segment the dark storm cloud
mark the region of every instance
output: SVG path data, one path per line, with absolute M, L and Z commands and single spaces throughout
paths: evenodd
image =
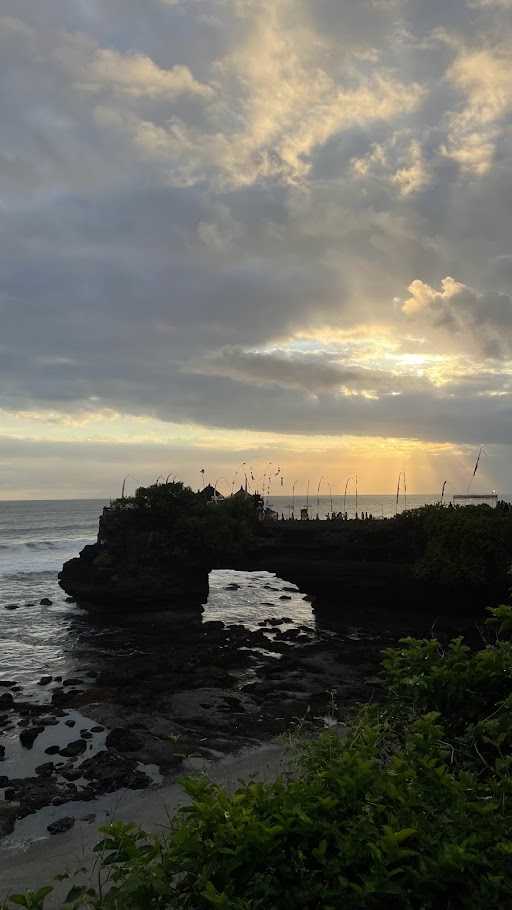
M 451 273 L 470 291 L 457 304 L 443 305 L 448 350 L 453 350 L 454 326 L 460 353 L 473 352 L 480 337 L 480 359 L 510 355 L 510 134 L 506 128 L 512 106 L 507 64 L 510 47 L 506 8 L 485 3 L 304 0 L 220 0 L 183 2 L 108 0 L 104 2 L 0 0 L 0 43 L 2 148 L 0 152 L 0 407 L 15 410 L 46 408 L 77 410 L 102 407 L 213 426 L 291 432 L 348 432 L 474 441 L 482 394 L 486 396 L 484 438 L 502 440 L 510 408 L 506 375 L 441 389 L 418 375 L 398 376 L 385 364 L 321 362 L 323 356 L 274 354 L 259 350 L 311 329 L 379 325 L 407 334 L 399 305 L 391 303 L 415 280 L 434 290 Z M 444 342 L 426 320 L 426 344 L 442 350 Z

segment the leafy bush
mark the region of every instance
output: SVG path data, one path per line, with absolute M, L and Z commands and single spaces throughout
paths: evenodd
M 499 607 L 489 617 L 497 632 L 496 641 L 472 652 L 458 638 L 444 650 L 438 641 L 403 640 L 399 648 L 386 651 L 384 664 L 390 690 L 383 706 L 362 708 L 343 737 L 330 730 L 304 746 L 297 774 L 271 784 L 247 783 L 232 795 L 202 778 L 183 781 L 193 803 L 181 810 L 165 837 L 152 838 L 133 825 L 113 824 L 105 827 L 97 849 L 106 879 L 102 896 L 74 888 L 66 906 L 104 910 L 270 910 L 274 908 L 303 908 L 315 910 L 484 910 L 512 907 L 512 645 L 506 638 L 512 628 L 512 608 Z M 17 904 L 41 910 L 45 896 L 38 902 Z
M 508 573 L 512 559 L 512 514 L 502 509 L 493 509 L 486 505 L 445 507 L 439 506 L 426 506 L 406 513 L 397 519 L 414 543 L 416 551 L 415 570 L 417 577 L 425 581 L 450 586 L 465 584 L 483 585 L 498 581 Z

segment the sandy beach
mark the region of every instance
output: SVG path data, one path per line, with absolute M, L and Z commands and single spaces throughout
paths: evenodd
M 169 818 L 189 799 L 177 782 L 160 788 L 138 791 L 117 791 L 94 803 L 95 818 L 93 822 L 78 820 L 72 830 L 52 837 L 46 836 L 28 843 L 23 847 L 19 845 L 20 836 L 30 840 L 30 819 L 25 832 L 17 833 L 16 847 L 9 838 L 0 848 L 0 898 L 29 889 L 35 890 L 43 885 L 52 883 L 54 876 L 66 872 L 72 875 L 79 869 L 86 870 L 72 879 L 55 884 L 55 891 L 47 900 L 49 910 L 60 907 L 72 884 L 97 884 L 98 876 L 93 849 L 99 838 L 97 826 L 113 820 L 132 821 L 151 832 L 162 832 L 168 825 Z M 288 758 L 286 748 L 279 741 L 272 741 L 256 749 L 229 756 L 215 763 L 192 761 L 184 769 L 184 773 L 206 773 L 211 780 L 233 789 L 242 781 L 254 778 L 268 781 L 276 778 L 286 769 Z M 87 807 L 84 803 L 83 818 L 87 816 Z

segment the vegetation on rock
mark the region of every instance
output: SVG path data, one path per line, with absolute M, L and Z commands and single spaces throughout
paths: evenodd
M 138 488 L 133 497 L 115 500 L 101 518 L 99 538 L 113 553 L 133 542 L 139 549 L 138 556 L 156 562 L 160 560 L 213 562 L 218 552 L 240 553 L 248 546 L 257 523 L 258 496 L 235 496 L 213 502 L 200 492 L 195 493 L 179 481 Z M 144 551 L 140 553 L 140 545 L 143 538 L 147 541 Z

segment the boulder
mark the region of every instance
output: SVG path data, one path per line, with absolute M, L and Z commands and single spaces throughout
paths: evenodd
M 16 807 L 3 804 L 0 803 L 0 837 L 10 834 L 14 829 L 17 812 Z
M 115 749 L 120 752 L 134 752 L 143 748 L 144 742 L 142 738 L 136 733 L 130 730 L 122 728 L 116 728 L 107 735 L 106 742 L 107 749 Z
M 5 797 L 6 801 L 15 801 L 19 803 L 18 814 L 20 818 L 51 804 L 53 800 L 59 795 L 59 790 L 58 785 L 54 777 L 35 777 L 31 778 L 14 779 L 9 781 L 9 786 L 5 791 Z
M 85 741 L 81 739 L 79 739 L 69 743 L 66 747 L 60 749 L 60 754 L 65 757 L 75 757 L 81 754 L 86 751 L 87 745 Z
M 8 710 L 14 707 L 14 700 L 12 694 L 6 692 L 1 694 L 0 695 L 0 710 Z
M 53 602 L 48 598 L 44 598 L 39 601 L 41 606 L 51 606 Z
M 40 733 L 44 732 L 44 726 L 34 726 L 32 727 L 28 727 L 22 731 L 19 735 L 20 742 L 25 748 L 30 749 L 32 748 L 35 740 Z
M 57 820 L 47 826 L 47 831 L 52 835 L 63 833 L 69 830 L 74 826 L 75 822 L 75 817 L 68 816 Z
M 53 762 L 46 762 L 36 767 L 35 772 L 38 777 L 51 777 L 54 771 L 54 766 Z
M 127 787 L 131 789 L 142 789 L 152 784 L 150 778 L 144 773 L 138 770 L 136 762 L 115 751 L 102 751 L 81 763 L 79 769 L 86 780 L 95 781 L 95 792 L 104 793 L 112 792 L 123 787 Z

